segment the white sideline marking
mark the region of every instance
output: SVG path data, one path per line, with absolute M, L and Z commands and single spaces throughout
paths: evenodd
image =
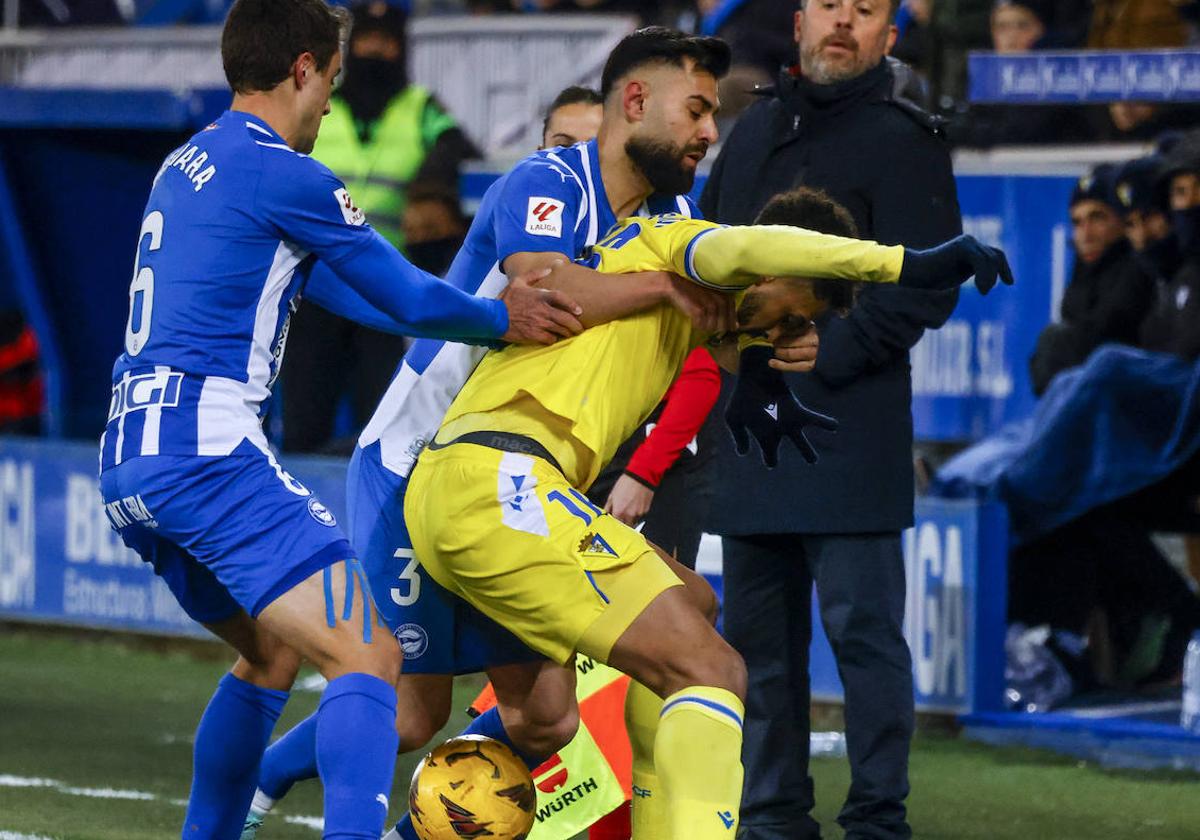
M 51 779 L 0 774 L 0 787 L 19 788 L 49 788 L 60 794 L 93 798 L 142 801 L 163 801 L 168 804 L 180 807 L 186 807 L 186 800 L 176 799 L 164 799 L 150 792 L 109 788 L 91 788 L 71 786 L 59 781 Z M 282 820 L 291 824 L 308 827 L 318 831 L 323 830 L 323 820 L 319 817 L 299 815 L 284 815 Z M 54 840 L 54 838 L 12 832 L 0 829 L 0 840 Z
M 323 831 L 324 824 L 322 818 L 307 816 L 283 816 L 285 822 L 296 825 L 305 826 L 318 831 Z

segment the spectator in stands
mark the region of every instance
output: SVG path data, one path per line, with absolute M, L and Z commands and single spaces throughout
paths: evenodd
M 746 661 L 749 673 L 743 758 L 746 779 L 739 836 L 747 840 L 808 840 L 819 836 L 808 769 L 809 735 L 808 652 L 811 636 L 811 594 L 815 580 L 821 612 L 844 682 L 851 786 L 838 820 L 849 837 L 910 838 L 906 815 L 908 753 L 914 715 L 910 652 L 901 631 L 906 592 L 900 532 L 914 521 L 909 351 L 927 329 L 942 325 L 956 305 L 956 294 L 913 294 L 892 288 L 865 290 L 848 317 L 832 317 L 818 325 L 821 348 L 813 373 L 788 375 L 786 382 L 804 404 L 842 422 L 836 437 L 815 433 L 820 462 L 808 466 L 794 450 L 784 449 L 779 467 L 768 472 L 759 461 L 734 456 L 727 436 L 716 456 L 717 477 L 709 529 L 724 536 L 725 634 Z M 725 141 L 700 201 L 705 217 L 728 224 L 750 223 L 773 195 L 794 185 L 820 188 L 845 207 L 861 235 L 917 248 L 958 234 L 961 224 L 949 151 L 940 134 L 940 122 L 902 95 L 892 63 L 883 60 L 894 39 L 896 5 L 885 0 L 807 2 L 793 18 L 800 63 L 779 75 L 777 85 L 746 111 Z M 763 374 L 764 360 L 751 348 L 741 359 L 743 373 Z
M 1104 163 L 1079 181 L 1071 197 L 1069 208 L 1076 259 L 1073 276 L 1060 305 L 1060 322 L 1047 326 L 1039 337 L 1030 365 L 1031 380 L 1035 394 L 1041 395 L 1053 377 L 1062 371 L 1079 365 L 1102 343 L 1113 342 L 1135 345 L 1138 341 L 1137 326 L 1150 307 L 1153 282 L 1140 265 L 1124 232 L 1123 209 L 1116 195 L 1116 166 Z
M 1138 49 L 1182 46 L 1188 42 L 1188 29 L 1176 6 L 1168 0 L 1094 0 L 1092 16 L 1086 46 L 1093 49 Z
M 464 239 L 469 223 L 462 211 L 461 202 L 457 190 L 435 181 L 416 182 L 407 190 L 406 207 L 401 229 L 407 255 L 413 263 L 438 276 L 443 276 L 448 270 Z
M 1200 601 L 1151 540 L 1151 530 L 1196 530 L 1196 499 L 1200 491 L 1200 458 L 1194 457 L 1151 486 L 1098 508 L 1021 546 L 1010 555 L 1010 620 L 1032 625 L 1047 624 L 1087 636 L 1091 671 L 1081 683 L 1122 688 L 1178 680 L 1185 645 L 1200 623 Z M 1140 285 L 1123 256 L 1110 260 L 1104 277 L 1094 270 L 1086 273 L 1092 295 L 1112 284 L 1118 292 L 1126 282 L 1126 304 L 1117 299 L 1100 303 L 1101 317 L 1086 312 L 1082 318 L 1096 325 L 1107 318 L 1129 343 L 1138 342 L 1143 348 L 1193 359 L 1200 357 L 1200 134 L 1190 135 L 1175 145 L 1161 161 L 1154 155 L 1123 166 L 1116 183 L 1133 247 L 1156 258 L 1149 263 L 1160 278 L 1151 308 L 1132 339 L 1126 327 L 1138 311 Z M 1131 405 L 1128 423 L 1138 425 L 1136 396 L 1129 395 L 1122 402 Z M 1130 426 L 1114 421 L 1104 425 L 1109 434 L 1119 435 Z M 1075 193 L 1097 195 L 1101 188 L 1081 186 Z M 1094 255 L 1101 240 L 1095 238 L 1086 251 Z M 1162 203 L 1169 200 L 1170 233 Z M 1085 201 L 1072 206 L 1073 220 Z M 1084 440 L 1092 432 L 1085 426 L 1079 433 Z M 1069 301 L 1064 296 L 1063 313 L 1066 320 Z
M 1109 104 L 1102 114 L 1093 138 L 1104 141 L 1118 143 L 1153 141 L 1166 132 L 1185 130 L 1200 123 L 1200 108 L 1194 105 L 1176 104 L 1168 105 L 1146 102 L 1124 101 Z
M 1171 235 L 1169 207 L 1161 181 L 1162 159 L 1156 154 L 1128 161 L 1118 172 L 1116 182 L 1116 194 L 1124 211 L 1125 233 L 1134 251 L 1140 256 Z M 1173 269 L 1167 273 L 1174 274 Z
M 986 148 L 997 145 L 1025 145 L 1087 142 L 1093 138 L 1094 130 L 1088 119 L 1089 110 L 1078 106 L 980 104 L 967 107 L 950 124 L 949 135 L 954 145 Z M 999 0 L 992 7 L 990 19 L 991 42 L 995 52 L 1002 55 L 1023 53 L 1055 44 L 1055 5 L 1047 0 Z
M 344 69 L 345 81 L 334 96 L 312 156 L 329 166 L 344 182 L 375 228 L 420 267 L 438 274 L 446 268 L 466 229 L 460 213 L 456 209 L 459 171 L 463 160 L 479 155 L 474 146 L 428 90 L 409 81 L 407 63 L 407 14 L 397 5 L 374 0 L 353 7 L 353 22 Z M 369 418 L 405 348 L 404 339 L 356 325 L 311 305 L 301 305 L 290 328 L 304 339 L 292 342 L 283 379 L 283 449 L 290 451 L 349 451 L 358 428 Z M 353 433 L 336 442 L 338 414 L 343 399 L 348 399 Z
M 1193 133 L 1174 146 L 1166 155 L 1159 182 L 1166 188 L 1171 212 L 1171 227 L 1178 250 L 1178 266 L 1168 281 L 1160 285 L 1153 307 L 1140 328 L 1141 342 L 1148 349 L 1178 354 L 1190 359 L 1200 356 L 1200 133 Z
M 561 146 L 569 146 L 592 139 L 598 134 L 603 115 L 603 101 L 598 92 L 590 88 L 572 85 L 560 92 L 548 108 L 544 119 L 541 149 L 550 149 Z

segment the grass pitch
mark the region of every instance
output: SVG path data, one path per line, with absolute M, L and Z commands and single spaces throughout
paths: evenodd
M 189 780 L 192 733 L 214 684 L 228 666 L 229 659 L 134 647 L 114 641 L 0 629 L 0 840 L 145 840 L 178 837 Z M 916 837 L 931 840 L 1032 840 L 1120 840 L 1145 837 L 1184 840 L 1200 837 L 1200 779 L 1186 775 L 1110 773 L 1070 760 L 1028 750 L 988 748 L 940 735 L 917 739 L 912 756 L 910 812 Z M 262 840 L 315 840 L 321 807 L 318 782 L 298 784 L 261 833 Z M 818 809 L 827 839 L 842 837 L 834 819 L 850 777 L 844 760 L 827 759 L 814 762 Z M 276 732 L 311 713 L 318 695 L 296 691 Z M 463 709 L 479 688 L 479 681 L 465 680 L 458 687 L 455 707 Z M 402 758 L 397 770 L 397 790 L 404 788 L 416 756 Z M 447 737 L 464 726 L 465 716 L 454 716 L 444 733 Z M 405 797 L 393 794 L 393 801 L 402 809 Z

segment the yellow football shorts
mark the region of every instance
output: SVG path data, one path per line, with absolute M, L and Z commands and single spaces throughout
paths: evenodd
M 405 500 L 405 516 L 416 558 L 438 583 L 514 633 L 531 648 L 559 663 L 572 663 L 576 651 L 606 662 L 615 642 L 657 595 L 682 583 L 640 534 L 593 505 L 544 459 L 459 442 L 441 449 L 424 451 L 410 477 Z

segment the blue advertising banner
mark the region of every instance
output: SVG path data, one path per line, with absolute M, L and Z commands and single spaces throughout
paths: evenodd
M 1056 313 L 1069 277 L 1072 256 L 1067 205 L 1077 178 L 1065 176 L 1007 175 L 961 175 L 957 181 L 964 231 L 991 245 L 1004 248 L 1017 281 L 1013 287 L 999 287 L 985 298 L 972 287 L 963 288 L 956 311 L 941 329 L 928 331 L 911 352 L 914 428 L 918 439 L 945 441 L 977 440 L 1009 421 L 1028 416 L 1035 401 L 1029 380 L 1028 363 L 1039 334 Z
M 0 619 L 16 619 L 157 634 L 206 637 L 208 633 L 183 613 L 166 586 L 137 555 L 125 547 L 109 526 L 98 492 L 95 445 L 3 438 L 0 442 Z M 998 708 L 1002 694 L 1006 526 L 1001 508 L 965 502 L 919 500 L 916 526 L 903 537 L 908 582 L 906 635 L 911 644 L 918 708 L 931 711 L 986 711 Z M 345 463 L 333 458 L 288 458 L 283 465 L 341 518 L 345 510 Z M 841 697 L 834 660 L 818 622 L 813 622 L 812 683 L 814 696 L 826 699 Z M 720 590 L 720 541 L 706 536 L 698 566 Z
M 907 583 L 905 632 L 912 654 L 915 701 L 918 711 L 957 712 L 1001 710 L 1003 698 L 1007 528 L 1001 506 L 922 499 L 917 502 L 915 527 L 903 533 Z M 831 649 L 819 620 L 814 621 L 810 668 L 812 696 L 821 700 L 841 700 L 842 688 Z M 814 596 L 814 616 L 818 615 Z
M 1104 103 L 1121 101 L 1170 102 L 1200 101 L 1200 50 L 1109 51 L 1037 51 L 1014 55 L 999 55 L 992 53 L 972 53 L 968 60 L 969 86 L 968 95 L 971 102 L 1024 104 L 1037 103 Z
M 135 553 L 125 547 L 109 524 L 102 507 L 97 480 L 97 447 L 90 443 L 70 443 L 0 438 L 0 618 L 23 619 L 169 635 L 208 636 L 208 632 L 185 615 L 166 586 Z M 287 458 L 284 465 L 341 518 L 345 509 L 345 464 L 337 459 Z

